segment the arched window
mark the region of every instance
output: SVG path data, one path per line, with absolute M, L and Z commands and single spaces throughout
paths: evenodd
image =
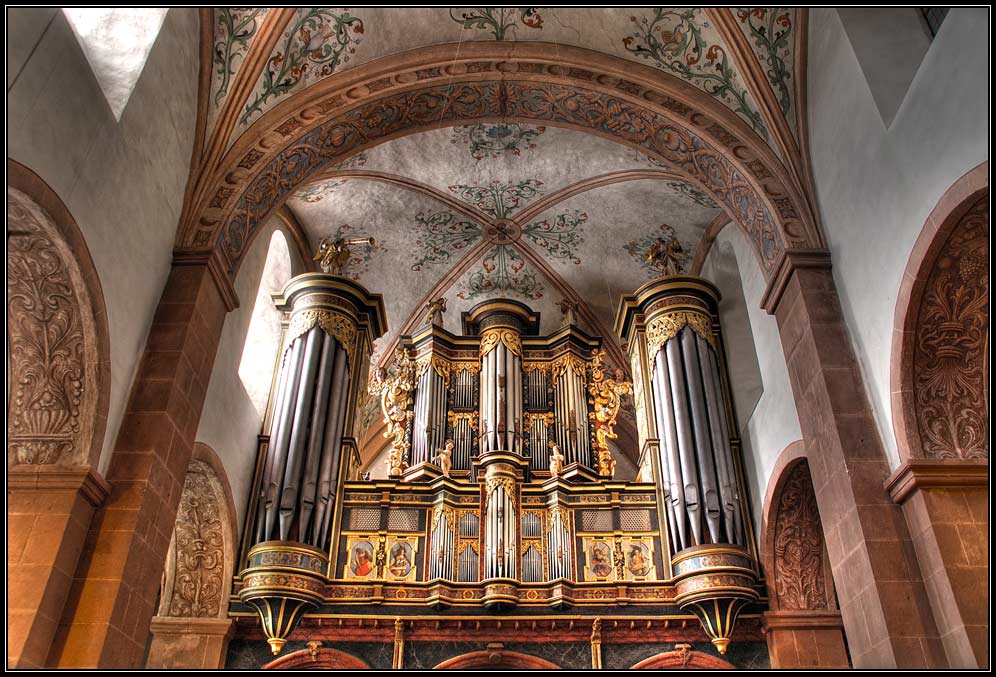
M 280 325 L 281 313 L 274 305 L 271 294 L 281 290 L 291 276 L 291 260 L 287 242 L 282 232 L 278 230 L 272 235 L 244 345 L 238 372 L 241 380 L 260 417 L 264 417 L 270 390 L 274 366 L 279 346 L 281 329 Z

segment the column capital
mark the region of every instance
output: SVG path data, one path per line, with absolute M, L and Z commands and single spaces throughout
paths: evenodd
M 821 249 L 798 248 L 784 251 L 776 262 L 773 273 L 769 280 L 767 288 L 762 296 L 760 306 L 769 314 L 775 314 L 782 297 L 793 273 L 800 269 L 831 269 L 831 256 L 829 250 Z
M 213 281 L 226 308 L 230 312 L 239 307 L 240 303 L 238 296 L 233 284 L 228 275 L 224 264 L 215 250 L 201 250 L 177 248 L 173 251 L 173 266 L 191 266 L 202 265 L 207 267 Z
M 989 464 L 987 460 L 971 459 L 913 459 L 902 464 L 889 478 L 884 485 L 894 502 L 901 505 L 919 489 L 963 487 L 988 487 L 989 473 Z
M 31 491 L 76 490 L 95 508 L 100 507 L 106 499 L 110 491 L 110 484 L 93 468 L 88 466 L 78 467 L 68 467 L 48 465 L 15 465 L 8 470 L 8 490 L 24 492 Z

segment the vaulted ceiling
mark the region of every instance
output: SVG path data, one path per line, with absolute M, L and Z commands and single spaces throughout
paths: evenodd
M 445 328 L 458 333 L 460 313 L 483 300 L 502 296 L 522 301 L 541 313 L 543 334 L 560 325 L 559 300 L 579 301 L 579 325 L 606 340 L 610 364 L 629 370 L 611 326 L 618 299 L 655 275 L 642 258 L 657 237 L 678 238 L 687 254 L 686 267 L 733 212 L 760 214 L 752 201 L 730 191 L 721 203 L 705 189 L 709 165 L 701 165 L 697 180 L 688 180 L 687 167 L 671 166 L 632 147 L 643 143 L 627 131 L 625 145 L 597 133 L 492 115 L 479 123 L 444 126 L 445 105 L 438 124 L 404 136 L 385 130 L 383 140 L 334 164 L 318 164 L 285 150 L 293 180 L 277 168 L 271 180 L 279 213 L 311 248 L 326 236 L 374 237 L 375 248 L 355 247 L 347 274 L 385 297 L 390 332 L 375 344 L 374 362 L 384 366 L 398 337 L 419 325 L 428 299 L 446 296 Z M 376 74 L 379 62 L 436 46 L 454 62 L 475 43 L 532 43 L 570 78 L 576 71 L 557 54 L 580 48 L 599 57 L 659 70 L 662 83 L 677 82 L 734 122 L 740 139 L 707 122 L 703 125 L 726 147 L 765 148 L 796 188 L 806 183 L 799 159 L 797 77 L 800 11 L 786 8 L 322 8 L 293 8 L 220 8 L 213 10 L 212 65 L 206 114 L 206 178 L 214 170 L 223 187 L 199 197 L 207 215 L 242 191 L 243 175 L 304 127 L 320 122 L 322 106 L 350 101 L 351 90 L 316 107 L 309 93 L 366 68 Z M 446 80 L 445 68 L 431 66 L 381 86 L 394 87 L 419 78 Z M 378 97 L 380 80 L 367 80 L 358 97 Z M 640 96 L 637 84 L 616 80 L 618 89 Z M 750 168 L 758 182 L 771 176 L 756 163 Z M 723 168 L 721 181 L 743 181 Z M 609 103 L 607 125 L 614 124 Z
M 448 296 L 447 328 L 458 331 L 459 311 L 489 297 L 507 296 L 527 302 L 542 313 L 545 331 L 560 322 L 555 303 L 566 296 L 586 302 L 581 322 L 592 332 L 608 336 L 617 299 L 652 275 L 641 259 L 654 238 L 675 235 L 691 257 L 710 223 L 724 213 L 704 192 L 638 151 L 578 131 L 501 121 L 422 132 L 385 143 L 319 174 L 286 202 L 312 244 L 329 235 L 375 236 L 376 250 L 356 252 L 350 275 L 386 296 L 391 333 L 377 344 L 379 357 L 401 330 L 410 329 L 428 296 Z M 748 83 L 748 71 L 763 71 L 785 122 L 795 131 L 793 76 L 796 10 L 784 8 L 705 9 L 697 8 L 302 8 L 293 11 L 262 8 L 215 8 L 214 56 L 208 124 L 214 125 L 241 67 L 257 68 L 226 143 L 231 144 L 269 110 L 320 81 L 384 56 L 428 45 L 474 41 L 531 41 L 585 48 L 651 65 L 696 87 L 721 102 L 780 154 Z

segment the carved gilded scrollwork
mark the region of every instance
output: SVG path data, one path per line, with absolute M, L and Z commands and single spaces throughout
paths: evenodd
M 774 577 L 778 608 L 785 610 L 828 609 L 824 560 L 825 552 L 822 528 L 815 495 L 806 463 L 800 462 L 791 469 L 782 489 L 776 514 L 774 544 Z
M 647 338 L 649 354 L 652 359 L 664 344 L 677 335 L 685 326 L 689 326 L 717 351 L 715 336 L 712 329 L 712 319 L 701 312 L 682 310 L 668 313 L 655 318 L 647 324 Z
M 432 353 L 428 353 L 418 358 L 416 362 L 416 378 L 420 377 L 426 370 L 431 365 L 435 372 L 444 379 L 445 385 L 449 385 L 451 366 L 449 361 Z
M 503 488 L 511 503 L 514 508 L 516 502 L 515 491 L 515 483 L 513 479 L 509 477 L 499 476 L 501 477 L 489 477 L 486 482 L 486 488 L 485 493 L 489 504 L 494 491 L 499 487 Z
M 608 447 L 608 440 L 617 438 L 614 428 L 619 410 L 622 396 L 632 392 L 632 383 L 624 381 L 604 378 L 604 351 L 595 350 L 593 354 L 591 364 L 592 382 L 589 386 L 589 393 L 593 398 L 593 411 L 589 412 L 589 418 L 594 422 L 597 471 L 602 477 L 613 477 L 616 463 Z M 621 371 L 617 369 L 616 378 L 621 379 Z
M 541 373 L 549 373 L 551 369 L 551 362 L 523 362 L 522 369 L 524 374 L 528 374 L 534 371 L 538 371 Z
M 985 364 L 988 347 L 988 320 L 989 283 L 988 264 L 989 230 L 988 195 L 968 211 L 945 242 L 926 284 L 917 322 L 914 352 L 913 389 L 916 394 L 917 421 L 923 456 L 932 458 L 987 459 L 989 445 L 986 371 Z
M 436 506 L 433 511 L 430 531 L 435 530 L 440 519 L 444 514 L 446 517 L 446 521 L 451 531 L 455 528 L 456 522 L 453 508 L 446 506 Z
M 509 351 L 518 357 L 522 355 L 521 341 L 518 333 L 509 329 L 499 328 L 487 330 L 483 333 L 480 348 L 480 354 L 481 358 L 488 354 L 499 342 L 503 343 Z
M 317 325 L 329 336 L 334 337 L 346 351 L 351 363 L 353 356 L 352 352 L 357 331 L 355 322 L 347 316 L 330 309 L 306 309 L 295 312 L 292 316 L 289 324 L 285 345 L 288 349 L 294 340 L 306 333 Z
M 455 428 L 459 421 L 463 420 L 467 420 L 471 429 L 476 431 L 479 426 L 480 413 L 476 412 L 460 412 L 448 411 L 447 415 L 447 419 L 450 426 Z
M 541 420 L 545 422 L 547 426 L 552 426 L 554 421 L 555 416 L 554 412 L 540 412 L 536 413 L 530 412 L 524 412 L 523 417 L 525 429 L 530 429 L 536 420 Z
M 16 463 L 75 465 L 83 463 L 95 415 L 96 351 L 84 283 L 68 248 L 58 237 L 57 230 L 30 199 L 17 191 L 8 189 L 8 275 L 7 302 L 10 361 L 10 390 L 8 444 Z
M 400 475 L 406 468 L 406 459 L 411 443 L 407 436 L 407 422 L 414 414 L 409 408 L 412 403 L 416 377 L 416 365 L 410 354 L 399 347 L 395 357 L 395 374 L 388 378 L 382 369 L 377 370 L 368 386 L 369 393 L 381 397 L 381 407 L 387 429 L 383 434 L 385 438 L 394 438 L 388 457 L 389 475 Z
M 552 366 L 552 375 L 554 379 L 558 378 L 561 374 L 569 368 L 575 373 L 584 377 L 587 365 L 585 361 L 572 354 L 568 353 L 555 361 Z M 554 381 L 554 387 L 556 387 L 556 381 Z
M 468 372 L 471 374 L 476 374 L 480 372 L 480 362 L 453 362 L 451 365 L 451 370 L 454 375 L 464 371 Z

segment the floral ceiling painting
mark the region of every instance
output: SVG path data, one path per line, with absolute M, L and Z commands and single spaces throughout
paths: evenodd
M 216 8 L 212 121 L 216 119 L 218 103 L 225 99 L 248 49 L 267 20 L 282 28 L 246 101 L 242 104 L 231 142 L 253 122 L 286 97 L 336 74 L 385 56 L 427 46 L 482 41 L 525 41 L 584 48 L 640 63 L 677 78 L 710 95 L 744 120 L 763 139 L 772 143 L 771 134 L 742 75 L 743 65 L 735 62 L 729 40 L 743 40 L 760 65 L 783 111 L 794 130 L 794 84 L 791 77 L 794 64 L 796 10 L 785 8 L 723 8 L 743 34 L 733 37 L 720 31 L 710 11 L 700 8 L 469 7 L 455 8 L 429 7 L 404 8 L 376 7 L 342 8 L 300 7 L 288 18 L 273 10 L 245 8 Z M 480 156 L 503 151 L 504 138 L 486 133 L 505 135 L 520 152 L 531 143 L 510 122 L 489 130 L 474 129 L 464 133 L 477 134 L 475 153 Z

